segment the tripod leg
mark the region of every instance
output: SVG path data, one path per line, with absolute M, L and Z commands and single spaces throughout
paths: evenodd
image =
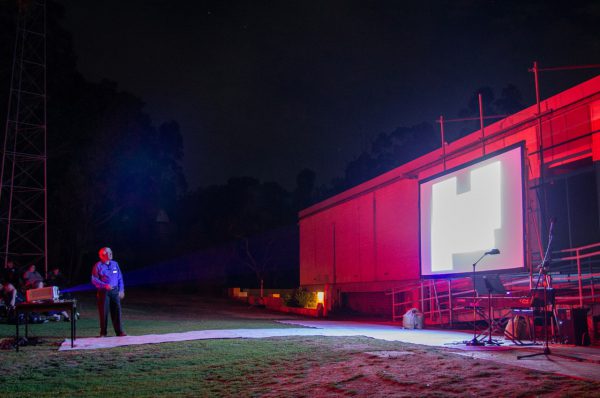
M 473 266 L 473 272 L 472 276 L 473 282 L 473 303 L 472 301 L 473 309 L 473 339 L 465 343 L 468 346 L 482 346 L 486 344 L 477 339 L 477 331 L 476 327 L 477 315 L 476 299 L 475 276 L 475 270 L 476 262 Z
M 466 342 L 467 347 L 468 346 L 483 346 L 486 344 L 478 339 L 481 334 L 479 336 L 477 333 L 477 324 L 476 326 L 477 318 L 477 308 L 473 302 L 474 315 L 473 313 L 473 336 L 472 340 Z
M 533 357 L 543 355 L 547 357 L 547 356 L 551 355 L 551 353 L 549 347 L 546 345 L 545 344 L 543 352 L 536 353 L 518 356 L 517 357 L 518 361 L 520 359 Z

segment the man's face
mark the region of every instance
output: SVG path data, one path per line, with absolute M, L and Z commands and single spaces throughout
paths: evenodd
M 107 263 L 113 258 L 113 254 L 110 248 L 103 248 L 100 252 L 100 258 L 102 262 Z

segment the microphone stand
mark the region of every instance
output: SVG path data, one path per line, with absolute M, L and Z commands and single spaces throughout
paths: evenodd
M 473 299 L 472 303 L 473 309 L 473 339 L 465 343 L 468 346 L 484 346 L 486 342 L 482 342 L 477 339 L 476 318 L 477 318 L 476 305 L 475 300 L 476 302 L 477 294 L 475 284 L 476 270 L 476 266 L 485 256 L 489 254 L 489 252 L 485 252 L 475 263 L 472 264 L 473 273 L 472 277 L 473 281 Z
M 549 255 L 553 239 L 553 229 L 555 221 L 552 217 L 549 230 L 548 244 L 541 263 L 538 267 L 538 276 L 534 290 L 535 293 L 543 276 L 544 278 L 543 290 L 544 306 L 543 314 L 544 316 L 544 337 L 543 350 L 542 352 L 525 355 L 517 356 L 518 359 L 528 358 L 543 355 L 548 359 L 548 355 L 552 355 L 569 359 L 573 359 L 581 361 L 583 359 L 565 355 L 552 354 L 549 347 L 548 320 L 548 315 L 547 311 L 548 305 L 548 291 L 550 280 L 550 276 L 548 275 L 550 262 Z M 532 293 L 532 305 L 534 298 Z M 554 308 L 554 304 L 552 304 L 552 308 Z M 534 323 L 534 329 L 535 327 L 535 321 Z

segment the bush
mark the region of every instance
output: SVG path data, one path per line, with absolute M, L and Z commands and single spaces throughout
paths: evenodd
M 316 307 L 317 303 L 317 296 L 315 292 L 310 292 L 305 289 L 297 289 L 291 294 L 285 294 L 283 297 L 283 301 L 285 305 L 289 307 L 308 308 L 312 308 Z

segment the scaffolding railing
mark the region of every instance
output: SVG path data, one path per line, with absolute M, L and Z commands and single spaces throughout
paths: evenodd
M 585 302 L 591 300 L 592 303 L 596 303 L 596 297 L 595 280 L 600 278 L 600 248 L 600 242 L 575 248 L 562 250 L 557 253 L 557 257 L 554 261 L 559 263 L 558 270 L 561 274 L 554 277 L 554 281 L 568 284 L 572 283 L 572 273 L 576 272 L 577 289 L 579 298 L 579 306 L 583 307 Z M 588 269 L 584 273 L 584 266 Z
M 472 310 L 464 305 L 473 295 L 472 281 L 470 277 L 405 281 L 388 292 L 392 297 L 392 321 L 401 321 L 405 313 L 412 308 L 418 308 L 422 313 L 426 323 L 452 327 L 457 322 L 466 321 L 472 321 Z M 561 305 L 567 305 L 583 307 L 600 303 L 599 291 L 597 287 L 600 276 L 600 242 L 593 244 L 554 252 L 552 261 L 548 267 L 548 273 L 556 292 L 556 304 Z M 529 297 L 537 270 L 533 269 L 531 273 L 524 272 L 500 275 L 502 282 L 511 297 Z

